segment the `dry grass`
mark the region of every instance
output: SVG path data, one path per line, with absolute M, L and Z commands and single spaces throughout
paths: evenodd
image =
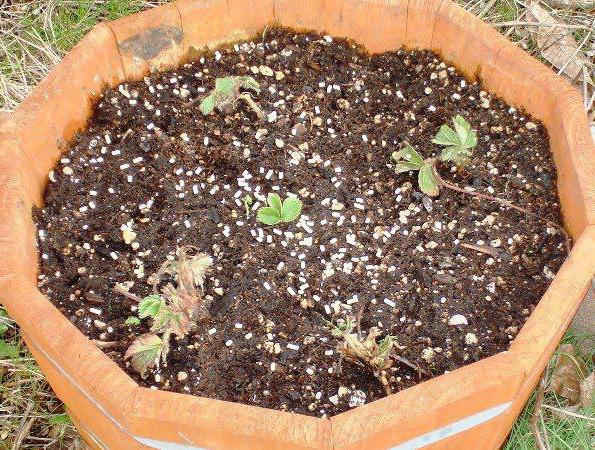
M 18 1 L 0 0 L 0 110 L 11 111 L 25 98 L 30 91 L 60 60 L 62 56 L 74 45 L 99 21 L 115 19 L 165 2 L 164 1 L 134 0 L 28 0 Z
M 568 73 L 579 72 L 571 79 L 583 95 L 584 106 L 587 109 L 592 128 L 595 126 L 595 0 L 534 0 L 533 4 L 551 17 L 551 21 L 537 21 L 529 10 L 532 4 L 531 0 L 474 0 L 464 1 L 458 0 L 461 5 L 493 26 L 519 46 L 549 66 L 557 73 L 570 78 Z M 558 50 L 558 54 L 552 55 L 552 50 Z
M 157 0 L 0 0 L 0 111 L 12 111 L 73 45 L 98 21 L 114 19 L 165 2 Z M 83 444 L 77 436 L 64 409 L 45 381 L 38 367 L 20 339 L 17 327 L 0 313 L 0 326 L 6 322 L 9 328 L 0 339 L 0 450 L 16 448 L 40 449 L 82 448 Z M 564 74 L 569 65 L 581 61 L 580 76 L 574 81 L 582 93 L 591 122 L 595 127 L 595 89 L 592 82 L 595 77 L 595 0 L 545 0 L 539 3 L 557 23 L 557 33 L 568 32 L 576 42 L 576 47 L 566 51 L 567 60 L 556 60 L 554 70 Z M 459 2 L 467 9 L 491 24 L 520 46 L 549 65 L 547 48 L 539 47 L 540 38 L 553 32 L 551 25 L 537 24 L 527 18 L 528 0 L 471 0 Z M 548 414 L 544 427 L 554 448 L 595 448 L 595 433 L 592 426 L 592 409 L 588 420 L 572 418 L 561 419 Z M 532 399 L 516 424 L 506 449 L 533 449 L 535 445 L 529 423 L 533 407 Z M 557 406 L 556 399 L 548 398 L 552 405 Z M 569 8 L 570 2 L 583 8 Z

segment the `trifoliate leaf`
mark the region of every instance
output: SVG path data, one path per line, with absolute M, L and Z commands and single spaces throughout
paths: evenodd
M 419 171 L 418 177 L 418 181 L 421 191 L 427 195 L 433 197 L 439 195 L 440 190 L 438 181 L 435 176 L 434 171 L 434 166 L 431 164 L 424 164 Z
M 303 205 L 302 201 L 294 197 L 287 197 L 283 202 L 282 208 L 281 217 L 284 222 L 290 222 L 296 219 L 301 213 Z
M 140 324 L 140 320 L 139 318 L 134 316 L 131 316 L 127 318 L 124 323 L 129 326 L 136 326 Z
M 419 170 L 424 162 L 423 158 L 409 143 L 405 143 L 403 147 L 399 151 L 393 152 L 391 156 L 396 163 L 404 163 L 411 166 L 412 168 L 407 170 Z
M 155 318 L 159 314 L 160 310 L 165 307 L 165 300 L 159 295 L 149 295 L 141 300 L 138 306 L 139 318 L 144 319 L 142 318 L 150 317 Z
M 282 208 L 282 201 L 279 195 L 275 193 L 269 193 L 267 197 L 267 205 L 273 208 L 280 214 L 281 214 Z
M 281 215 L 279 211 L 274 208 L 270 207 L 263 207 L 258 210 L 257 216 L 257 220 L 267 225 L 274 225 L 282 221 Z
M 147 333 L 137 338 L 128 349 L 125 355 L 125 359 L 131 359 L 132 368 L 144 377 L 147 370 L 155 366 L 158 362 L 166 346 L 163 340 L 155 334 Z
M 453 119 L 454 129 L 447 125 L 442 125 L 432 142 L 437 144 L 446 146 L 440 157 L 442 161 L 451 161 L 458 165 L 465 165 L 472 156 L 471 149 L 477 145 L 477 136 L 474 130 L 471 129 L 471 125 L 459 114 Z
M 200 106 L 200 110 L 203 115 L 209 115 L 215 108 L 216 103 L 215 96 L 212 94 L 206 97 L 201 101 Z

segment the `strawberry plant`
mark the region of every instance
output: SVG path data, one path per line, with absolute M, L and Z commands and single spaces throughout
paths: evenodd
M 228 113 L 234 110 L 237 106 L 239 100 L 244 101 L 257 115 L 260 120 L 265 115 L 253 99 L 251 93 L 246 91 L 253 91 L 258 95 L 260 92 L 260 85 L 252 76 L 229 76 L 215 79 L 215 88 L 200 102 L 200 110 L 204 116 L 211 114 L 215 110 Z
M 178 248 L 178 258 L 174 261 L 168 261 L 163 265 L 153 281 L 154 287 L 158 284 L 162 275 L 166 273 L 173 274 L 177 281 L 178 287 L 174 288 L 171 284 L 167 284 L 160 293 L 155 293 L 139 300 L 138 307 L 138 318 L 130 317 L 124 322 L 128 325 L 139 325 L 141 319 L 149 318 L 152 320 L 150 332 L 138 337 L 130 346 L 125 355 L 125 359 L 130 359 L 132 368 L 146 378 L 147 370 L 158 365 L 160 361 L 165 362 L 170 348 L 170 340 L 172 335 L 181 339 L 197 326 L 198 322 L 209 315 L 202 293 L 204 278 L 212 263 L 211 257 L 203 253 L 199 253 L 193 256 L 188 255 L 188 247 Z M 127 294 L 120 288 L 119 292 L 133 299 L 138 299 L 132 294 Z
M 259 208 L 257 215 L 257 219 L 261 222 L 267 225 L 274 225 L 283 222 L 291 222 L 297 219 L 301 213 L 303 205 L 302 201 L 294 197 L 288 197 L 282 201 L 279 195 L 271 192 L 267 197 L 267 206 Z

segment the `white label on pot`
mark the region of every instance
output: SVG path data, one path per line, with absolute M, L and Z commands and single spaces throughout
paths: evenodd
M 415 450 L 452 436 L 484 423 L 501 414 L 513 403 L 508 402 L 477 413 L 445 426 L 412 439 L 397 446 L 391 448 L 391 450 Z

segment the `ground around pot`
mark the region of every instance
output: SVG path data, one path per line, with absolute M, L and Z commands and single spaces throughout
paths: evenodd
M 396 174 L 388 156 L 406 141 L 428 158 L 441 150 L 431 142 L 439 127 L 460 113 L 472 126 L 479 138 L 471 164 L 459 171 L 440 166 L 443 177 L 457 185 L 504 198 L 556 223 L 560 221 L 555 172 L 544 126 L 482 91 L 427 51 L 396 51 L 370 57 L 350 43 L 324 36 L 268 28 L 256 41 L 222 48 L 178 69 L 104 92 L 87 129 L 49 175 L 45 209 L 36 211 L 41 259 L 40 287 L 76 326 L 101 347 L 142 385 L 323 417 L 333 415 L 507 349 L 566 256 L 564 235 L 539 219 L 447 189 L 434 199 L 420 193 L 412 173 Z M 150 282 L 166 260 L 176 260 L 176 250 L 189 246 L 212 257 L 213 265 L 203 281 L 208 315 L 193 332 L 173 340 L 166 362 L 140 378 L 123 356 L 136 337 L 149 331 L 150 321 L 136 322 L 136 302 L 114 291 L 117 282 L 139 298 L 154 293 Z M 203 117 L 198 106 L 215 84 L 215 77 L 252 76 L 263 88 L 253 99 L 264 112 L 263 120 L 242 101 L 235 110 Z M 374 328 L 393 345 L 391 361 L 381 377 L 367 366 L 354 364 L 340 350 L 348 333 L 336 336 L 349 325 L 360 341 Z M 258 211 L 270 193 L 301 199 L 304 210 L 297 221 L 269 226 L 258 221 Z M 165 277 L 155 291 L 177 280 Z

